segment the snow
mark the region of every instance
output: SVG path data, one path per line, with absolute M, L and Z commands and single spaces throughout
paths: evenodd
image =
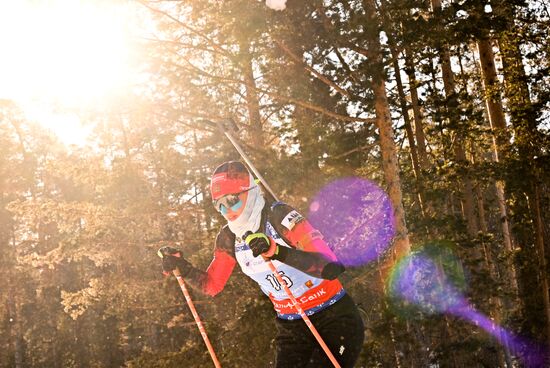
M 286 0 L 266 0 L 266 5 L 270 8 L 274 10 L 284 10 L 286 7 Z

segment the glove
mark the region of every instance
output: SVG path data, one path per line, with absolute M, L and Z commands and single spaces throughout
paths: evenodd
M 258 233 L 253 233 L 249 231 L 244 235 L 245 243 L 249 246 L 252 251 L 254 257 L 261 255 L 266 258 L 270 258 L 277 255 L 279 248 L 275 241 L 269 237 L 265 234 L 260 232 Z
M 338 262 L 331 262 L 324 266 L 324 267 L 321 274 L 321 278 L 330 280 L 334 280 L 335 279 L 341 274 L 345 271 L 345 267 L 342 263 Z
M 162 258 L 162 262 L 163 274 L 168 275 L 174 270 L 178 268 L 183 277 L 188 273 L 191 268 L 191 264 L 182 257 L 182 252 L 178 249 L 168 246 L 164 246 L 158 250 L 157 254 Z

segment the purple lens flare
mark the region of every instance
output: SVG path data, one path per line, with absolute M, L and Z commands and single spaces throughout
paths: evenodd
M 364 179 L 353 177 L 333 181 L 319 191 L 310 204 L 308 218 L 312 225 L 320 231 L 340 261 L 347 266 L 360 266 L 377 259 L 389 246 L 394 235 L 394 218 L 391 203 L 386 193 L 374 183 Z
M 469 307 L 454 313 L 453 314 L 471 322 L 485 331 L 492 336 L 511 353 L 521 359 L 524 367 L 535 368 L 549 366 L 544 363 L 548 363 L 548 353 L 542 344 L 535 343 L 527 339 L 508 331 L 483 314 L 477 311 L 473 307 Z
M 454 310 L 459 310 L 467 306 L 466 302 L 461 293 L 446 280 L 445 275 L 440 272 L 435 262 L 431 259 L 420 256 L 411 256 L 398 265 L 391 277 L 393 278 L 391 288 L 392 296 L 396 296 L 413 305 L 420 307 L 422 311 L 429 314 L 438 313 L 442 313 Z
M 419 250 L 413 252 L 409 255 L 402 258 L 393 268 L 388 280 L 388 290 L 392 298 L 404 301 L 411 305 L 419 307 L 425 313 L 430 314 L 447 312 L 454 309 L 459 310 L 468 305 L 463 295 L 465 287 L 465 278 L 461 263 L 453 254 L 450 242 L 441 241 L 425 245 Z
M 459 317 L 479 327 L 492 336 L 509 351 L 520 359 L 525 367 L 542 367 L 548 356 L 546 349 L 540 345 L 514 334 L 497 324 L 489 318 L 478 311 L 469 303 L 463 293 L 463 285 L 464 281 L 460 266 L 455 263 L 459 261 L 447 253 L 433 251 L 438 248 L 432 245 L 403 257 L 394 267 L 388 279 L 388 291 L 392 300 L 400 303 L 405 308 L 415 307 L 419 309 L 425 314 L 443 313 Z

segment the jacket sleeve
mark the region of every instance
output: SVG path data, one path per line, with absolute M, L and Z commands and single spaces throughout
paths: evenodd
M 271 222 L 275 229 L 292 248 L 279 247 L 278 252 L 273 258 L 309 274 L 312 276 L 327 279 L 334 279 L 345 270 L 344 266 L 339 262 L 332 251 L 323 239 L 321 233 L 310 224 L 300 213 L 290 206 L 281 203 L 274 206 L 271 212 Z
M 191 286 L 205 294 L 212 296 L 216 295 L 223 290 L 233 271 L 236 261 L 231 250 L 234 243 L 234 237 L 225 226 L 217 236 L 215 245 L 213 259 L 205 272 L 191 266 L 186 274 L 185 279 Z

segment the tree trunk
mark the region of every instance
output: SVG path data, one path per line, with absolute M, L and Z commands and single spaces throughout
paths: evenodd
M 382 164 L 386 183 L 394 212 L 395 232 L 393 253 L 395 259 L 401 255 L 406 254 L 410 252 L 410 245 L 406 223 L 402 199 L 402 191 L 392 124 L 389 105 L 387 100 L 380 41 L 375 12 L 376 6 L 374 0 L 364 0 L 363 3 L 370 25 L 368 39 L 368 48 L 371 58 L 373 67 L 372 86 L 374 97 L 376 119 L 376 123 L 379 130 L 380 142 L 382 157 Z
M 506 131 L 506 124 L 505 117 L 501 101 L 502 101 L 495 63 L 491 40 L 488 38 L 483 38 L 477 42 L 477 46 L 480 59 L 480 64 L 485 92 L 485 100 L 491 127 L 493 131 L 493 138 L 495 149 L 495 153 L 497 156 L 497 161 L 505 149 L 505 145 L 510 137 Z
M 533 213 L 532 215 L 534 220 L 536 245 L 539 261 L 539 266 L 543 300 L 544 302 L 544 311 L 547 322 L 546 330 L 547 336 L 547 343 L 550 348 L 550 294 L 548 277 L 546 256 L 544 240 L 544 231 L 541 212 L 540 209 L 540 189 L 536 182 L 534 185 L 534 195 L 529 197 L 530 207 Z
M 518 158 L 524 165 L 523 169 L 526 176 L 524 180 L 533 227 L 534 237 L 540 263 L 538 271 L 542 290 L 542 296 L 544 307 L 544 314 L 546 318 L 546 335 L 548 347 L 550 348 L 550 299 L 548 273 L 546 266 L 547 262 L 545 255 L 545 237 L 541 214 L 540 201 L 541 195 L 540 191 L 541 175 L 545 175 L 543 169 L 537 166 L 535 159 L 541 156 L 542 138 L 537 128 L 536 110 L 531 100 L 518 37 L 513 20 L 516 16 L 514 8 L 508 3 L 498 3 L 498 11 L 507 15 L 510 20 L 507 30 L 499 34 L 499 48 L 503 59 L 504 91 L 507 101 L 510 118 L 514 132 L 514 144 L 517 148 Z
M 456 93 L 454 75 L 451 66 L 451 59 L 448 47 L 442 43 L 440 53 L 442 76 L 445 93 L 447 100 L 447 105 L 451 113 L 458 107 L 458 97 Z M 467 173 L 460 184 L 460 188 L 463 214 L 466 220 L 467 229 L 469 237 L 474 237 L 478 231 L 478 226 L 475 214 L 475 202 L 473 196 L 473 184 Z M 464 138 L 460 128 L 457 128 L 455 139 L 453 145 L 455 158 L 458 163 L 466 166 L 469 162 L 466 156 Z M 440 0 L 431 0 L 434 13 L 437 17 L 441 9 L 441 4 Z M 458 126 L 457 123 L 452 125 Z
M 9 321 L 11 333 L 11 339 L 13 346 L 14 368 L 22 368 L 23 366 L 24 353 L 23 348 L 23 338 L 21 328 L 20 314 L 18 305 L 14 291 L 10 289 L 8 299 L 8 309 Z
M 398 368 L 402 368 L 401 359 L 401 355 L 399 351 L 397 346 L 397 342 L 395 336 L 395 327 L 393 321 L 390 319 L 388 322 L 389 326 L 389 330 L 390 338 L 392 346 L 393 358 L 395 359 L 394 363 L 394 367 Z M 386 277 L 385 273 L 380 267 L 378 270 L 379 281 L 385 290 L 386 281 L 385 283 Z M 380 317 L 382 320 L 386 314 L 387 317 L 388 313 L 387 312 L 390 308 L 386 299 L 382 299 L 382 305 L 384 310 Z
M 241 46 L 241 54 L 243 58 L 242 67 L 243 77 L 245 82 L 246 102 L 251 136 L 253 144 L 257 147 L 263 147 L 265 142 L 262 126 L 259 101 L 256 89 L 256 82 L 254 76 L 252 56 L 251 55 L 248 46 Z
M 466 176 L 462 179 L 461 190 L 462 213 L 466 220 L 467 230 L 469 236 L 472 237 L 476 236 L 478 229 L 475 212 L 473 192 L 474 185 L 472 183 L 471 179 Z M 454 151 L 456 159 L 459 164 L 467 165 L 469 162 L 466 156 L 463 144 L 463 139 L 461 138 L 459 133 L 456 137 L 454 145 Z
M 480 60 L 481 71 L 485 92 L 485 100 L 490 124 L 493 134 L 493 157 L 495 162 L 499 162 L 506 150 L 509 139 L 506 129 L 506 124 L 504 112 L 501 101 L 502 101 L 492 47 L 492 41 L 488 38 L 482 38 L 477 43 Z M 504 247 L 508 255 L 512 254 L 513 249 L 507 210 L 504 181 L 498 180 L 495 183 L 495 187 L 501 219 L 501 225 Z M 517 275 L 515 267 L 509 256 L 507 259 L 507 268 L 509 272 L 508 278 L 513 288 L 514 293 L 518 293 Z
M 398 56 L 391 34 L 387 32 L 390 50 L 392 57 L 392 63 L 394 70 L 400 105 L 401 109 L 408 141 L 409 145 L 411 159 L 416 181 L 417 194 L 420 212 L 425 215 L 424 207 L 425 199 L 422 176 L 415 139 L 415 136 L 411 125 L 406 98 L 401 77 L 401 73 Z
M 427 154 L 427 148 L 425 136 L 423 128 L 423 115 L 421 111 L 420 102 L 418 95 L 414 64 L 411 58 L 409 50 L 405 50 L 405 55 L 406 71 L 409 81 L 409 91 L 411 98 L 415 130 L 415 134 L 419 159 L 419 164 L 422 170 L 427 170 L 429 167 L 429 162 Z

